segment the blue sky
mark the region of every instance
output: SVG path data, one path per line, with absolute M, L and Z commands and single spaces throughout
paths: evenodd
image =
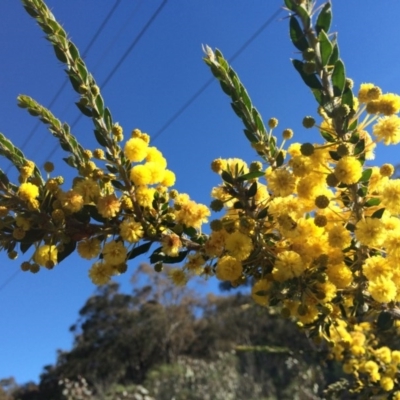
M 169 0 L 150 27 L 103 90 L 106 105 L 128 134 L 135 127 L 154 136 L 164 125 L 202 86 L 212 76 L 202 60 L 201 44 L 217 47 L 229 58 L 281 7 L 282 0 Z M 74 256 L 67 259 L 51 271 L 41 271 L 38 275 L 20 272 L 9 283 L 5 284 L 18 268 L 23 256 L 13 263 L 0 254 L 0 287 L 1 353 L 0 378 L 14 376 L 19 383 L 37 379 L 44 365 L 55 362 L 56 349 L 69 349 L 73 339 L 67 328 L 77 320 L 79 309 L 95 288 L 86 276 L 90 264 Z M 18 94 L 27 94 L 47 106 L 66 78 L 63 69 L 41 31 L 16 0 L 2 0 L 0 4 L 0 106 L 0 131 L 21 147 L 28 158 L 40 165 L 51 159 L 56 165 L 55 174 L 71 177 L 72 170 L 61 159 L 64 155 L 43 125 L 34 131 L 37 121 L 15 105 Z M 177 190 L 188 193 L 199 202 L 209 204 L 211 188 L 220 181 L 210 170 L 210 162 L 217 157 L 240 157 L 249 162 L 256 159 L 243 135 L 241 123 L 231 110 L 228 99 L 215 81 L 153 142 L 166 156 L 170 167 L 177 175 Z M 235 61 L 233 65 L 247 88 L 254 103 L 265 119 L 276 116 L 280 122 L 277 132 L 289 127 L 295 130 L 295 141 L 317 141 L 316 132 L 305 131 L 301 124 L 304 115 L 316 115 L 316 106 L 310 93 L 300 80 L 289 59 L 299 57 L 289 40 L 287 13 L 283 10 Z M 400 47 L 398 43 L 400 3 L 387 0 L 344 1 L 333 0 L 334 19 L 332 29 L 339 32 L 339 45 L 348 76 L 354 79 L 357 88 L 361 82 L 374 82 L 386 92 L 400 93 L 399 67 Z M 100 85 L 161 3 L 161 0 L 123 0 L 84 59 Z M 48 4 L 82 52 L 116 1 L 101 0 L 68 1 L 49 0 Z M 68 85 L 51 110 L 61 120 L 72 123 L 79 114 L 75 106 L 76 95 Z M 96 148 L 89 119 L 83 117 L 72 130 L 86 148 Z M 395 148 L 379 147 L 375 163 L 399 160 Z M 133 260 L 127 273 L 118 279 L 124 290 L 128 290 L 131 273 L 139 261 Z M 10 166 L 6 160 L 0 160 L 0 166 L 4 171 Z M 207 290 L 215 290 L 217 284 L 212 279 Z

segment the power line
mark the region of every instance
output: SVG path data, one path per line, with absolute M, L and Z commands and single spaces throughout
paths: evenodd
M 165 124 L 152 136 L 152 143 L 158 137 L 189 107 L 205 90 L 209 85 L 215 81 L 215 77 L 211 77 L 193 94 L 173 116 L 169 118 Z M 274 19 L 278 16 L 282 10 L 280 7 L 275 13 L 271 15 L 261 27 L 227 60 L 230 62 L 234 61 L 259 35 L 274 21 Z
M 0 285 L 0 291 L 1 291 L 12 281 L 16 278 L 21 271 L 21 269 L 19 269 L 16 271 Z
M 113 7 L 110 10 L 100 25 L 90 41 L 84 50 L 82 56 L 84 59 L 99 36 L 102 31 L 105 27 L 120 4 L 122 0 L 117 0 Z M 47 108 L 51 108 L 55 103 L 68 83 L 68 78 L 66 78 L 50 102 Z M 25 148 L 29 142 L 33 137 L 37 130 L 42 123 L 39 119 L 34 127 L 21 146 L 21 151 Z M 10 169 L 12 165 L 11 163 L 5 172 L 8 173 Z
M 145 33 L 155 20 L 166 4 L 168 0 L 164 0 L 161 4 L 153 14 L 139 33 L 131 43 L 127 49 L 115 65 L 111 71 L 100 85 L 102 89 L 106 86 L 111 79 L 140 40 Z M 59 147 L 57 142 L 47 157 L 49 161 Z M 71 129 L 73 129 L 82 117 L 82 114 L 79 114 L 77 118 L 73 122 L 71 125 Z

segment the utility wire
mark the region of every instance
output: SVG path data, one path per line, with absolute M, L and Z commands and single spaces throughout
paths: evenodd
M 215 79 L 212 77 L 195 92 L 191 97 L 156 133 L 152 138 L 152 143 L 158 137 L 182 114 L 205 90 Z M 104 87 L 109 81 L 121 65 L 148 28 L 154 20 L 155 18 L 168 1 L 165 0 L 156 11 L 142 30 L 132 43 L 113 69 L 106 78 L 101 87 Z M 271 24 L 281 11 L 281 8 L 279 8 L 240 48 L 227 60 L 230 62 L 234 61 L 257 37 Z M 4 289 L 18 274 L 21 270 L 18 270 L 5 281 L 0 287 L 0 291 Z M 59 146 L 58 143 L 52 150 L 49 157 L 51 157 Z M 71 126 L 72 129 L 79 120 L 81 116 L 81 113 Z
M 86 57 L 91 48 L 105 27 L 120 4 L 122 0 L 117 0 L 104 19 L 88 44 L 82 54 L 82 58 Z M 55 95 L 52 99 L 47 108 L 51 108 L 57 100 L 60 95 L 66 86 L 68 82 L 68 78 L 67 77 L 60 87 Z M 22 145 L 20 150 L 23 150 L 29 142 L 41 124 L 41 121 L 38 121 L 35 126 Z M 15 272 L 0 285 L 0 292 L 10 283 L 17 277 L 21 271 L 20 269 Z M 12 164 L 11 163 L 5 172 L 7 174 L 11 168 Z
M 135 47 L 145 33 L 155 20 L 166 4 L 168 0 L 164 0 L 162 3 L 153 14 L 139 33 L 131 43 L 105 79 L 99 86 L 103 89 L 108 83 Z M 59 147 L 57 142 L 46 159 L 50 160 L 51 158 Z M 75 119 L 71 125 L 71 129 L 73 129 L 82 117 L 82 114 L 79 114 L 77 118 Z
M 117 0 L 116 2 L 102 22 L 83 52 L 82 57 L 85 58 L 87 54 L 90 50 L 93 45 L 96 41 L 102 31 L 105 27 L 120 4 L 122 0 Z M 50 102 L 47 108 L 51 108 L 55 103 L 63 91 L 66 86 L 68 82 L 68 78 L 66 78 Z M 21 146 L 21 150 L 25 149 L 25 148 L 29 142 L 33 137 L 37 130 L 42 123 L 39 119 L 36 124 Z M 6 169 L 5 173 L 9 172 L 12 165 L 11 163 L 7 169 Z
M 211 77 L 191 96 L 173 116 L 169 118 L 166 122 L 151 138 L 152 142 L 162 134 L 180 115 L 184 113 L 187 108 L 203 93 L 208 86 L 215 81 L 215 77 Z M 261 27 L 228 59 L 229 63 L 230 62 L 234 61 L 256 38 L 272 23 L 282 10 L 280 7 L 275 13 L 271 15 Z

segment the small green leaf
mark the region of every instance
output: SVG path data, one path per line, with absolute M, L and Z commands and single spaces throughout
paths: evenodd
M 235 182 L 235 181 L 230 173 L 226 171 L 222 171 L 221 176 L 224 181 L 230 184 L 234 184 Z
M 72 240 L 69 242 L 64 244 L 64 248 L 63 251 L 58 253 L 57 256 L 57 262 L 59 263 L 69 256 L 69 255 L 73 253 L 76 248 L 76 242 Z
M 333 46 L 333 47 L 330 59 L 329 60 L 329 65 L 335 65 L 335 64 L 339 58 L 339 48 L 336 42 Z
M 268 215 L 268 207 L 263 209 L 258 213 L 257 218 L 258 219 L 263 219 L 267 217 Z
M 299 22 L 296 17 L 292 15 L 290 18 L 290 25 L 289 23 L 290 31 L 290 37 L 292 41 L 292 42 L 297 49 L 301 51 L 305 51 L 309 46 L 309 45 L 302 28 Z
M 104 113 L 104 102 L 102 97 L 100 94 L 96 96 L 95 102 L 97 110 L 98 113 L 100 117 L 102 117 Z
M 88 117 L 92 117 L 93 115 L 93 113 L 91 109 L 85 106 L 84 106 L 78 102 L 75 103 L 79 109 L 82 113 L 83 114 Z
M 114 174 L 118 173 L 118 168 L 115 167 L 115 166 L 108 164 L 105 165 L 108 171 Z
M 246 197 L 249 198 L 253 197 L 255 196 L 257 192 L 258 186 L 257 181 L 253 182 L 249 189 L 246 190 Z
M 233 208 L 236 209 L 244 209 L 244 207 L 241 201 L 237 201 L 233 204 Z
M 317 18 L 315 29 L 316 29 L 316 33 L 318 34 L 323 30 L 328 33 L 330 28 L 332 17 L 331 6 L 330 2 L 327 2 L 323 7 Z
M 244 129 L 244 132 L 247 139 L 252 143 L 257 143 L 258 141 L 258 140 L 254 134 L 253 133 L 253 132 L 247 129 Z
M 359 135 L 358 131 L 354 131 L 349 139 L 349 142 L 353 144 L 357 144 L 358 143 L 360 139 L 360 135 Z
M 66 158 L 63 158 L 64 161 L 70 166 L 74 168 L 78 168 L 78 164 L 74 155 L 72 155 Z
M 67 58 L 65 54 L 58 46 L 59 45 L 54 45 L 53 47 L 56 57 L 59 61 L 63 63 L 67 63 Z
M 150 249 L 153 242 L 149 241 L 151 242 L 147 242 L 134 248 L 128 253 L 127 258 L 129 260 L 130 260 L 142 254 L 147 253 Z
M 75 61 L 80 58 L 79 52 L 76 46 L 71 42 L 69 42 L 69 51 L 72 58 Z
M 327 142 L 332 143 L 336 142 L 336 139 L 329 133 L 325 131 L 321 131 L 320 133 L 321 135 Z
M 249 96 L 246 90 L 242 85 L 241 87 L 241 98 L 244 104 L 248 110 L 251 110 L 252 106 L 252 104 Z
M 378 332 L 379 331 L 384 331 L 388 330 L 392 328 L 394 324 L 394 319 L 392 315 L 389 312 L 383 311 L 379 314 L 377 321 Z
M 332 75 L 331 80 L 332 78 L 332 83 L 335 97 L 336 96 L 341 96 L 344 90 L 346 81 L 345 71 L 345 67 L 344 64 L 341 59 L 340 59 L 336 61 Z
M 258 178 L 265 175 L 265 173 L 261 171 L 255 171 L 239 176 L 236 180 L 240 182 L 241 182 Z
M 365 140 L 363 139 L 361 139 L 356 145 L 354 149 L 354 155 L 357 155 L 363 153 L 365 149 Z
M 197 235 L 197 230 L 193 227 L 187 227 L 185 226 L 183 231 L 184 231 L 185 234 L 192 238 L 193 237 Z
M 309 75 L 304 73 L 303 70 L 303 62 L 299 60 L 292 60 L 292 62 L 295 68 L 299 73 L 303 80 L 306 85 L 312 89 L 317 89 L 321 90 L 323 89 L 322 85 L 320 81 L 315 74 L 311 74 Z
M 351 89 L 347 88 L 344 92 L 342 96 L 342 103 L 343 105 L 347 105 L 351 108 L 353 108 L 354 104 L 354 98 L 353 93 Z
M 282 151 L 281 150 L 278 154 L 277 158 L 276 159 L 276 163 L 277 167 L 281 167 L 279 166 L 283 165 L 284 161 L 284 155 Z
M 20 250 L 23 254 L 26 253 L 27 249 L 28 251 L 29 249 L 33 244 L 33 242 L 21 242 L 20 245 Z
M 329 153 L 331 157 L 334 161 L 338 161 L 340 160 L 340 156 L 338 155 L 336 151 L 329 151 Z
M 372 169 L 370 168 L 365 170 L 364 170 L 362 174 L 362 176 L 359 181 L 360 182 L 365 182 L 369 181 L 370 178 L 372 174 Z
M 363 197 L 361 198 L 365 197 L 368 192 L 368 188 L 366 187 L 360 187 L 357 191 L 358 196 Z
M 102 134 L 99 130 L 95 129 L 94 131 L 95 137 L 97 141 L 101 146 L 106 147 L 107 147 L 107 142 L 103 135 Z
M 294 11 L 296 10 L 297 4 L 292 0 L 284 0 L 286 6 L 289 10 Z
M 327 65 L 330 58 L 333 50 L 333 46 L 324 30 L 321 30 L 318 37 L 320 45 L 321 59 L 322 66 L 324 67 Z
M 240 107 L 235 103 L 231 103 L 232 108 L 238 117 L 243 118 L 243 113 Z
M 181 251 L 177 257 L 165 256 L 164 259 L 164 263 L 173 264 L 182 262 L 186 257 L 189 252 L 188 250 L 184 250 L 186 251 Z
M 111 131 L 113 124 L 111 113 L 109 109 L 110 108 L 105 108 L 104 113 L 104 120 L 106 124 L 107 129 L 111 132 Z
M 112 180 L 111 182 L 114 187 L 118 189 L 123 191 L 124 190 L 126 189 L 124 185 L 120 182 L 117 180 Z
M 72 71 L 66 71 L 68 75 L 72 86 L 75 91 L 80 94 L 80 88 L 81 82 L 79 76 L 75 75 Z

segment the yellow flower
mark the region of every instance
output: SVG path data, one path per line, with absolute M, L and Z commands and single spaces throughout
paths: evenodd
M 182 203 L 178 202 L 175 199 L 175 204 L 180 204 L 180 209 L 175 212 L 176 216 L 176 221 L 189 227 L 200 228 L 203 223 L 207 222 L 207 218 L 210 214 L 209 210 L 206 206 L 202 204 L 198 204 L 190 200 L 182 201 Z
M 364 83 L 360 85 L 360 89 L 358 94 L 358 98 L 361 103 L 366 103 L 373 100 L 377 100 L 381 94 L 381 89 L 373 84 L 371 83 Z
M 400 118 L 396 115 L 391 115 L 391 116 L 379 118 L 377 122 L 373 127 L 373 133 L 377 138 L 378 141 L 383 141 L 385 145 L 396 144 L 400 143 Z
M 97 285 L 103 285 L 109 282 L 112 274 L 112 268 L 106 263 L 102 261 L 101 261 L 94 263 L 89 271 L 89 276 L 93 283 Z
M 356 225 L 355 235 L 357 240 L 363 244 L 369 246 L 377 246 L 381 245 L 384 241 L 386 237 L 386 232 L 384 224 L 380 219 L 367 217 L 367 218 L 360 220 Z
M 39 187 L 31 183 L 27 182 L 28 183 L 22 183 L 18 191 L 18 195 L 22 200 L 26 201 L 30 201 L 38 197 L 39 193 Z
M 79 212 L 83 207 L 84 205 L 84 201 L 82 195 L 75 191 L 75 190 L 72 189 L 67 192 L 62 192 L 58 195 L 58 199 L 61 203 L 62 208 L 69 211 L 73 213 Z
M 216 271 L 216 275 L 219 280 L 228 281 L 233 281 L 240 278 L 243 270 L 241 262 L 233 257 L 229 256 L 225 256 L 220 258 L 217 264 Z
M 142 225 L 138 222 L 137 222 L 132 218 L 125 218 L 120 225 L 120 233 L 122 238 L 128 242 L 132 243 L 136 243 L 137 242 L 143 237 L 144 233 L 144 231 Z
M 152 188 L 145 186 L 137 186 L 135 192 L 136 199 L 139 205 L 150 208 L 154 199 L 154 195 L 156 191 L 154 188 Z
M 384 390 L 388 392 L 392 390 L 394 387 L 394 382 L 392 378 L 388 376 L 382 376 L 380 380 L 380 385 L 382 388 Z
M 164 173 L 161 183 L 163 186 L 170 187 L 174 185 L 176 180 L 175 173 L 169 170 L 165 170 Z
M 251 238 L 244 234 L 238 231 L 236 231 L 228 236 L 225 243 L 225 247 L 229 254 L 239 260 L 243 260 L 249 257 L 250 254 L 253 249 L 253 244 Z
M 109 265 L 113 266 L 124 263 L 126 259 L 127 255 L 127 250 L 124 245 L 123 242 L 119 241 L 112 240 L 104 245 L 102 252 L 104 260 Z
M 147 162 L 144 166 L 150 171 L 151 177 L 149 184 L 156 184 L 161 182 L 164 177 L 165 171 L 165 167 L 160 164 L 156 162 Z
M 326 272 L 329 278 L 330 282 L 332 282 L 337 288 L 341 289 L 345 288 L 351 284 L 353 280 L 352 272 L 349 267 L 347 267 L 344 263 L 340 263 L 342 264 L 328 265 Z
M 395 114 L 399 112 L 400 110 L 400 97 L 396 94 L 391 93 L 387 93 L 380 96 L 378 100 L 375 100 L 378 102 L 378 106 L 379 112 L 387 116 Z
M 151 184 L 152 180 L 152 173 L 146 165 L 136 165 L 131 169 L 130 176 L 131 181 L 137 186 L 146 185 L 147 185 Z
M 349 231 L 342 225 L 338 225 L 331 228 L 328 233 L 328 241 L 330 246 L 339 248 L 341 249 L 349 247 L 351 243 L 351 236 Z
M 338 161 L 336 166 L 334 170 L 334 173 L 337 179 L 345 184 L 353 184 L 357 182 L 361 178 L 362 174 L 362 166 L 360 162 L 356 158 L 349 156 L 345 156 Z
M 52 245 L 43 245 L 36 250 L 34 254 L 34 261 L 38 264 L 42 266 L 48 267 L 49 263 L 49 262 L 53 265 L 50 267 L 53 267 L 56 263 L 57 265 L 57 258 L 58 252 L 56 246 Z
M 146 161 L 149 162 L 154 162 L 160 165 L 161 168 L 165 169 L 167 166 L 167 162 L 160 151 L 155 147 L 150 147 L 149 146 L 148 151 L 146 158 Z
M 203 257 L 200 253 L 196 253 L 194 254 L 190 254 L 188 257 L 188 262 L 184 265 L 184 269 L 185 269 L 192 272 L 197 275 L 199 275 L 204 271 L 203 266 L 205 263 L 205 261 Z
M 147 143 L 141 139 L 135 137 L 128 140 L 125 145 L 124 152 L 129 161 L 134 162 L 140 162 L 144 160 L 147 155 L 148 147 Z
M 187 277 L 185 273 L 182 269 L 178 268 L 174 268 L 169 271 L 168 270 L 168 275 L 172 282 L 177 286 L 184 286 L 187 282 Z
M 363 267 L 363 273 L 369 281 L 374 280 L 380 276 L 383 276 L 390 279 L 393 275 L 392 267 L 388 260 L 380 256 L 374 256 L 365 260 Z
M 296 177 L 292 173 L 285 169 L 277 169 L 273 171 L 269 168 L 268 168 L 265 175 L 267 180 L 269 189 L 272 191 L 275 196 L 281 197 L 285 197 L 291 195 L 295 191 L 296 185 Z
M 111 218 L 115 217 L 119 213 L 121 205 L 118 199 L 115 195 L 116 194 L 111 194 L 99 198 L 97 204 L 97 208 L 100 214 L 105 218 Z
M 100 194 L 100 188 L 97 182 L 96 183 L 93 179 L 89 179 L 87 178 L 77 182 L 74 186 L 74 190 L 82 196 L 83 198 L 84 203 L 87 204 L 91 203 L 92 201 L 96 201 Z
M 179 251 L 182 247 L 182 243 L 178 235 L 172 233 L 168 235 L 164 235 L 161 241 L 162 247 L 162 251 L 167 255 L 173 257 L 175 257 L 179 255 Z
M 275 266 L 272 272 L 274 279 L 280 282 L 296 277 L 300 276 L 305 270 L 305 266 L 299 254 L 295 252 L 291 251 L 284 251 L 279 253 L 276 261 Z
M 369 281 L 369 285 L 368 289 L 373 299 L 380 303 L 387 303 L 395 299 L 397 290 L 396 286 L 393 281 L 387 278 L 381 276 L 376 278 L 373 280 Z
M 400 182 L 399 178 L 394 180 L 390 180 L 386 182 L 383 187 L 381 195 L 382 200 L 382 204 L 386 209 L 388 211 L 393 214 L 400 214 Z
M 99 255 L 101 248 L 101 243 L 98 239 L 94 238 L 90 239 L 88 239 L 80 241 L 77 246 L 77 251 L 80 256 L 85 259 L 91 259 L 96 257 Z

